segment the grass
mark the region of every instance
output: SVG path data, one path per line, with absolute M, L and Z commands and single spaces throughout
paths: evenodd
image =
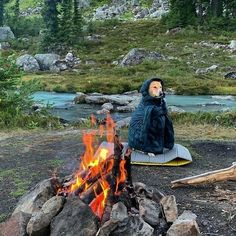
M 80 43 L 75 51 L 81 59 L 83 63 L 78 67 L 76 72 L 64 72 L 56 74 L 41 73 L 33 74 L 26 74 L 23 79 L 27 80 L 37 78 L 41 80 L 44 85 L 44 89 L 49 91 L 76 92 L 74 91 L 88 92 L 118 93 L 139 88 L 144 80 L 152 76 L 158 76 L 163 79 L 167 87 L 172 88 L 179 94 L 187 94 L 191 95 L 206 94 L 236 95 L 236 81 L 225 79 L 223 75 L 235 67 L 235 59 L 230 52 L 219 49 L 214 49 L 198 45 L 199 41 L 217 42 L 229 44 L 230 40 L 236 38 L 236 32 L 213 31 L 208 33 L 207 38 L 205 32 L 198 29 L 189 28 L 183 29 L 181 33 L 174 35 L 167 35 L 165 27 L 156 20 L 147 20 L 135 22 L 112 20 L 111 21 L 95 22 L 89 28 L 87 34 L 97 34 L 102 35 L 102 41 L 97 43 L 88 42 Z M 155 62 L 151 61 L 145 61 L 141 64 L 135 66 L 125 67 L 121 67 L 110 64 L 121 58 L 133 48 L 144 48 L 151 51 L 156 51 L 162 54 L 169 59 Z M 218 65 L 218 69 L 214 72 L 206 74 L 195 74 L 196 69 L 209 67 L 214 64 Z M 92 60 L 96 62 L 96 65 L 84 65 L 85 60 Z

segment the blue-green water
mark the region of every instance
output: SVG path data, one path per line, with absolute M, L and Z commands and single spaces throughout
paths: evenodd
M 56 115 L 64 119 L 70 121 L 74 121 L 79 119 L 77 118 L 85 118 L 96 112 L 98 110 L 102 107 L 100 105 L 80 104 L 74 104 L 73 100 L 76 96 L 76 94 L 68 93 L 42 92 L 36 92 L 33 96 L 34 101 L 45 105 L 49 103 L 52 107 L 51 112 Z M 167 95 L 166 98 L 168 106 L 175 106 L 189 112 L 206 111 L 217 111 L 236 110 L 236 97 L 230 96 L 213 96 L 209 95 L 199 96 L 194 96 L 172 95 Z M 113 116 L 116 120 L 130 116 L 130 113 L 112 113 Z

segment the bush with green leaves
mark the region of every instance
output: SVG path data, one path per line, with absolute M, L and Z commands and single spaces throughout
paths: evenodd
M 33 102 L 31 95 L 41 87 L 38 81 L 34 80 L 27 82 L 23 82 L 21 79 L 21 73 L 15 64 L 14 55 L 10 56 L 6 58 L 0 54 L 0 112 L 0 128 L 10 128 L 19 127 L 23 128 L 46 127 L 50 127 L 58 125 L 59 123 L 58 119 L 55 119 L 47 114 L 47 110 L 42 113 L 34 113 L 30 112 Z

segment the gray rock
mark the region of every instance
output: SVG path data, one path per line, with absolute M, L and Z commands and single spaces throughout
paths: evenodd
M 128 127 L 131 119 L 131 117 L 128 117 L 126 118 L 116 122 L 116 128 L 119 129 L 120 129 L 124 127 Z
M 121 202 L 117 202 L 119 203 L 114 204 L 110 215 L 110 219 L 101 227 L 96 235 L 97 236 L 109 236 L 119 225 L 123 225 L 127 223 L 128 221 L 128 215 L 126 206 Z
M 236 40 L 231 40 L 229 47 L 231 49 L 236 49 Z
M 98 229 L 98 219 L 93 213 L 90 207 L 86 204 L 81 201 L 77 196 L 72 196 L 74 197 L 68 197 L 63 209 L 53 220 L 51 224 L 51 236 L 75 236 L 73 235 L 82 236 L 94 236 L 96 233 Z
M 184 211 L 182 215 L 178 217 L 178 218 L 171 226 L 167 232 L 167 236 L 200 236 L 201 234 L 198 226 L 196 220 L 196 215 L 194 214 L 190 211 Z
M 85 36 L 85 40 L 92 42 L 96 42 L 97 43 L 101 41 L 102 37 L 103 36 L 96 34 L 92 34 L 94 35 Z
M 11 48 L 11 46 L 9 42 L 1 42 L 0 45 L 0 50 L 7 50 Z
M 130 105 L 126 105 L 128 106 L 119 106 L 115 109 L 119 112 L 123 112 L 124 113 L 129 112 L 133 112 L 135 109 L 135 107 Z
M 80 58 L 76 57 L 72 52 L 68 52 L 66 55 L 64 60 L 65 60 L 67 67 L 72 68 L 80 64 L 81 64 L 81 62 Z
M 102 106 L 102 108 L 107 110 L 110 111 L 114 109 L 114 108 L 112 104 L 113 103 L 104 103 Z
M 60 60 L 60 56 L 56 54 L 52 53 L 48 53 L 44 54 L 37 54 L 36 53 L 35 58 L 38 62 L 41 70 L 50 70 L 50 68 L 53 64 L 55 61 Z
M 46 179 L 39 183 L 31 190 L 25 195 L 21 198 L 17 205 L 16 209 L 14 210 L 13 215 L 21 211 L 22 212 L 26 213 L 31 214 L 40 210 L 45 202 L 51 198 L 54 194 L 54 191 L 51 184 L 51 179 Z
M 168 106 L 169 113 L 170 112 L 182 113 L 186 111 L 185 110 L 176 106 Z
M 51 198 L 42 206 L 42 208 L 39 212 L 33 213 L 33 214 L 27 226 L 27 232 L 30 236 L 34 236 L 49 235 L 50 229 L 50 225 L 51 221 L 58 213 L 61 209 L 63 205 L 64 200 L 63 197 L 59 196 L 55 196 Z
M 145 198 L 141 198 L 139 201 L 139 214 L 143 219 L 144 221 L 153 226 L 158 225 L 160 220 L 159 221 L 160 208 L 159 204 L 149 199 Z
M 2 27 L 0 27 L 0 42 L 8 42 L 10 40 L 14 39 L 15 37 L 10 27 L 6 26 Z
M 78 7 L 79 9 L 83 8 L 87 8 L 90 7 L 91 3 L 91 0 L 79 0 L 78 3 Z
M 96 62 L 92 60 L 86 60 L 85 63 L 85 65 L 96 65 Z
M 0 236 L 27 236 L 26 229 L 27 224 L 30 219 L 31 215 L 23 212 L 19 212 L 11 216 L 7 221 L 0 224 Z
M 17 58 L 16 63 L 16 65 L 24 70 L 24 71 L 29 72 L 36 72 L 40 70 L 40 69 L 39 65 L 36 59 L 32 56 L 28 54 L 24 54 L 26 55 L 23 55 Z
M 123 95 L 134 95 L 138 96 L 139 95 L 138 90 L 134 90 L 132 91 L 124 92 Z
M 119 105 L 127 105 L 132 101 L 136 98 L 135 97 L 126 95 L 88 95 L 85 99 L 86 103 L 101 104 L 107 103 L 111 103 Z
M 123 59 L 120 63 L 119 65 L 124 66 L 136 65 L 142 63 L 145 59 L 150 60 L 164 60 L 165 58 L 164 56 L 156 52 L 150 52 L 144 49 L 141 49 L 133 48 Z
M 118 228 L 117 228 L 112 232 L 112 236 L 118 236 L 122 235 L 129 236 L 152 236 L 154 231 L 154 229 L 141 218 L 142 217 L 132 215 L 130 216 L 129 216 L 128 220 L 126 220 L 122 222 L 124 224 L 120 224 Z
M 50 64 L 49 70 L 53 72 L 58 72 L 67 70 L 69 68 L 66 60 L 55 60 L 52 64 L 51 66 Z
M 135 15 L 135 18 L 138 19 L 142 19 L 146 17 L 149 13 L 149 11 L 146 7 L 145 9 L 143 9 Z
M 171 196 L 165 196 L 160 200 L 166 220 L 169 224 L 170 221 L 170 223 L 174 222 L 177 218 L 178 214 L 178 211 L 175 196 L 173 195 L 169 195 Z
M 195 73 L 198 74 L 202 74 L 210 72 L 214 72 L 218 67 L 217 65 L 213 65 L 207 68 L 201 68 L 197 69 Z
M 229 79 L 236 79 L 236 72 L 230 72 L 226 74 L 225 73 L 224 78 Z
M 85 98 L 87 95 L 81 92 L 77 92 L 76 95 L 76 97 L 74 99 L 75 104 L 85 103 Z
M 106 114 L 110 113 L 110 111 L 104 108 L 95 112 L 97 113 L 95 114 Z

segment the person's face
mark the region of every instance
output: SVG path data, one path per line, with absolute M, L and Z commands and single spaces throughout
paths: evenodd
M 150 96 L 157 97 L 161 95 L 162 93 L 162 86 L 160 82 L 158 81 L 153 81 L 149 86 L 149 92 Z

